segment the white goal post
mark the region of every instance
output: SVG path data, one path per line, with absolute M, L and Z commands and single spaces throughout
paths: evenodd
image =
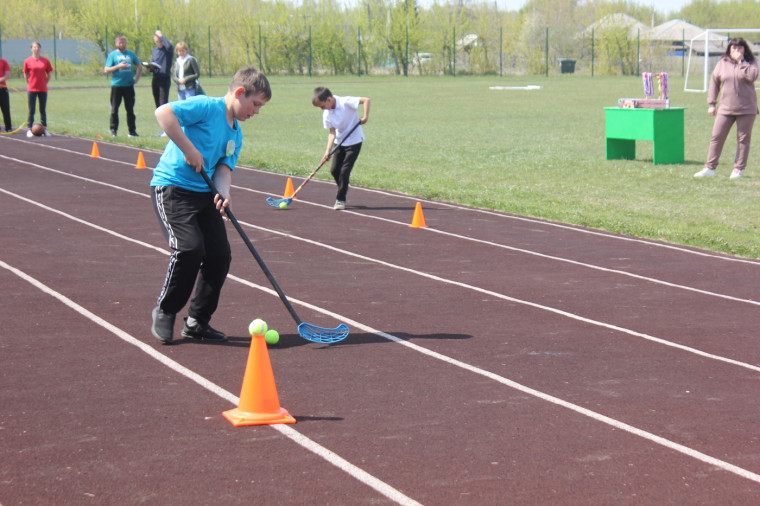
M 714 29 L 707 29 L 690 40 L 684 88 L 685 92 L 707 92 L 710 75 L 714 66 L 725 51 L 727 42 L 733 37 L 739 36 L 744 37 L 753 49 L 757 51 L 757 43 L 760 39 L 760 28 L 735 28 L 725 29 L 718 28 Z M 701 79 L 702 88 L 689 88 L 689 82 L 691 76 L 692 86 L 698 86 Z M 746 36 L 749 34 L 758 34 L 754 36 Z

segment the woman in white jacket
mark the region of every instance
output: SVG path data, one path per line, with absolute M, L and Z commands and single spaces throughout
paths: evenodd
M 188 54 L 187 46 L 185 42 L 178 42 L 176 45 L 177 58 L 173 73 L 173 80 L 177 83 L 179 100 L 184 100 L 195 95 L 204 94 L 198 80 L 200 72 L 197 60 L 193 56 Z

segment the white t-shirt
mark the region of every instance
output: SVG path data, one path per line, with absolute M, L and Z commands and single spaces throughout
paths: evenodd
M 358 126 L 347 139 L 343 140 L 343 136 L 355 125 L 360 121 L 358 114 L 359 101 L 360 97 L 347 96 L 345 97 L 333 95 L 336 104 L 334 109 L 328 109 L 323 111 L 323 124 L 326 129 L 336 128 L 336 145 L 342 141 L 342 146 L 349 146 L 357 144 L 364 141 L 364 137 L 362 127 Z

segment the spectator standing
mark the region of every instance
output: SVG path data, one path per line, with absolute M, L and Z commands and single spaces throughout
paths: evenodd
M 104 70 L 105 74 L 112 74 L 110 103 L 111 107 L 110 116 L 111 137 L 116 137 L 119 125 L 118 111 L 123 99 L 126 112 L 129 137 L 138 137 L 136 130 L 136 118 L 134 113 L 135 97 L 135 91 L 134 86 L 138 83 L 142 73 L 142 65 L 134 52 L 126 49 L 127 38 L 123 35 L 118 35 L 115 39 L 116 48 L 108 55 Z
M 177 85 L 179 100 L 184 100 L 200 93 L 198 80 L 200 72 L 198 63 L 194 56 L 188 54 L 188 49 L 185 42 L 178 42 L 176 46 L 177 57 L 175 67 L 174 65 L 173 79 Z
M 153 74 L 152 79 L 152 90 L 156 108 L 164 104 L 168 103 L 171 84 L 171 69 L 173 61 L 174 51 L 174 47 L 170 41 L 164 36 L 160 30 L 156 30 L 153 36 L 154 45 L 151 55 L 151 66 L 150 70 Z
M 736 124 L 737 146 L 733 170 L 728 179 L 740 179 L 748 159 L 752 129 L 758 112 L 757 98 L 755 83 L 758 77 L 758 66 L 751 49 L 742 37 L 730 39 L 723 58 L 716 64 L 712 74 L 707 97 L 708 105 L 708 114 L 715 117 L 707 159 L 705 167 L 693 176 L 700 178 L 705 177 L 714 177 L 724 144 L 733 125 Z M 720 106 L 715 107 L 720 93 Z
M 31 43 L 31 49 L 32 55 L 25 60 L 23 64 L 23 71 L 27 84 L 27 90 L 29 109 L 29 114 L 27 120 L 27 126 L 30 130 L 34 123 L 37 101 L 39 104 L 40 118 L 40 122 L 45 128 L 44 135 L 48 136 L 52 135 L 47 131 L 47 121 L 46 108 L 48 89 L 48 83 L 50 76 L 53 71 L 53 67 L 48 59 L 40 55 L 41 45 L 37 40 Z M 27 136 L 32 137 L 32 132 L 28 129 Z

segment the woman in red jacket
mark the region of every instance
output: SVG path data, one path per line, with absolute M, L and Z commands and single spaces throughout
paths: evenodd
M 24 62 L 23 67 L 23 71 L 27 84 L 27 88 L 29 108 L 29 113 L 27 121 L 27 127 L 31 128 L 34 122 L 34 117 L 36 110 L 36 102 L 39 101 L 40 117 L 40 121 L 43 126 L 47 126 L 46 104 L 47 100 L 47 85 L 50 75 L 53 71 L 53 67 L 47 58 L 40 56 L 41 45 L 38 41 L 34 41 L 31 45 L 32 56 L 28 57 Z M 31 130 L 27 130 L 27 137 L 33 136 Z M 44 136 L 51 136 L 45 127 Z
M 737 140 L 737 150 L 730 179 L 739 179 L 746 165 L 749 153 L 752 128 L 758 112 L 757 97 L 754 84 L 758 77 L 758 66 L 749 45 L 742 37 L 730 39 L 725 53 L 713 71 L 708 93 L 708 114 L 716 117 L 714 124 L 705 167 L 693 176 L 698 177 L 713 177 L 726 139 L 732 126 L 736 122 Z M 720 104 L 716 111 L 717 97 L 720 92 Z

